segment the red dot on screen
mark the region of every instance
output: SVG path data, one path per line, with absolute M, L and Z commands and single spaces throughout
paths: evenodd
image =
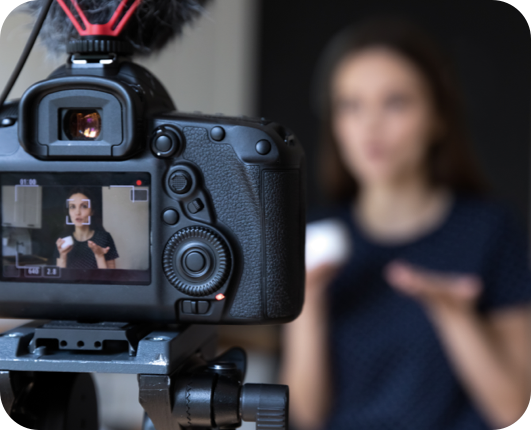
M 141 186 L 142 185 L 142 181 L 141 180 L 137 180 L 136 183 L 137 186 Z
M 226 297 L 222 294 L 219 294 L 215 296 L 216 300 L 220 301 L 224 299 Z

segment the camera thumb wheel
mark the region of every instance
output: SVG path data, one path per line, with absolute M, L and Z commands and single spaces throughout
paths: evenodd
M 229 248 L 221 235 L 208 228 L 200 226 L 191 226 L 183 229 L 174 234 L 167 243 L 163 255 L 163 270 L 168 280 L 176 289 L 189 296 L 202 297 L 212 294 L 222 287 L 226 281 L 230 272 L 230 266 L 231 262 Z

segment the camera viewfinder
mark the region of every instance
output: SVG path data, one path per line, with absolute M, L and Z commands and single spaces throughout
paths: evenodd
M 70 140 L 96 140 L 100 135 L 102 128 L 102 123 L 100 114 L 95 110 L 68 110 L 65 115 L 64 127 L 65 133 Z

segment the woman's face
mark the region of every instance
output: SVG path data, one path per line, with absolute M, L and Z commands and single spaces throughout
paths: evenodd
M 77 193 L 70 196 L 68 200 L 69 215 L 71 220 L 75 226 L 89 225 L 90 223 L 89 216 L 93 215 L 92 214 L 91 203 L 87 196 L 81 193 Z
M 426 152 L 436 130 L 436 119 L 429 91 L 421 74 L 408 60 L 388 49 L 382 48 L 371 48 L 344 60 L 337 69 L 332 84 L 333 122 L 333 130 L 339 145 L 340 156 L 351 173 L 363 186 L 379 183 L 391 183 L 413 173 L 422 172 Z

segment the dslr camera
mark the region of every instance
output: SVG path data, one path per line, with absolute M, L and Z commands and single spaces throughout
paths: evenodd
M 6 104 L 0 112 L 0 178 L 2 239 L 0 281 L 0 317 L 65 320 L 88 322 L 113 321 L 168 323 L 244 324 L 284 323 L 296 318 L 302 309 L 304 285 L 305 180 L 303 151 L 297 138 L 285 127 L 265 119 L 179 113 L 162 84 L 146 69 L 128 60 L 128 47 L 118 39 L 86 38 L 69 43 L 69 60 L 47 79 L 32 85 L 18 102 Z

